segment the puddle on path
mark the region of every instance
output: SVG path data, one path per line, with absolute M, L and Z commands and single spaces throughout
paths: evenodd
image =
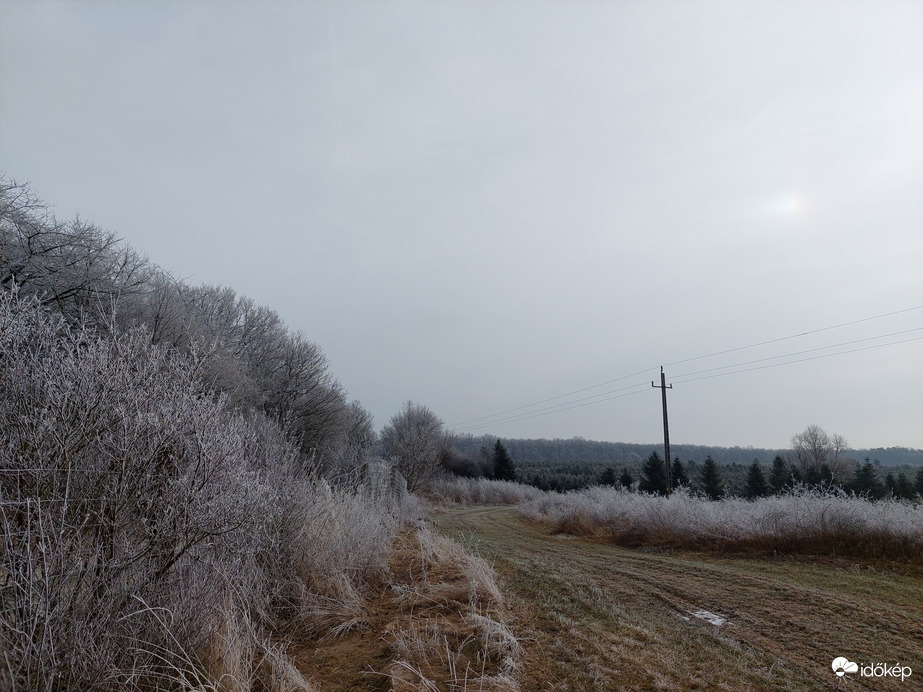
M 707 621 L 716 626 L 723 626 L 727 621 L 727 619 L 721 616 L 706 610 L 699 610 L 690 612 L 693 616 Z

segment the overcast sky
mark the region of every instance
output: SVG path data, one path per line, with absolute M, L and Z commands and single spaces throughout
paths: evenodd
M 407 398 L 430 406 L 452 429 L 510 437 L 567 437 L 653 443 L 662 437 L 661 397 L 649 384 L 666 364 L 673 443 L 783 447 L 810 423 L 841 434 L 854 446 L 923 446 L 923 119 L 923 3 L 881 0 L 817 2 L 576 1 L 158 2 L 0 0 L 0 172 L 31 186 L 63 218 L 79 215 L 117 233 L 160 265 L 192 283 L 225 284 L 273 308 L 323 348 L 339 381 L 384 424 Z M 687 360 L 763 342 L 762 346 Z M 717 369 L 740 362 L 738 375 Z

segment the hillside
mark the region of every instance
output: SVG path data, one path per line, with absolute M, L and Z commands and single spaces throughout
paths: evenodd
M 590 464 L 621 465 L 638 464 L 655 450 L 662 454 L 663 442 L 635 443 L 596 441 L 576 437 L 568 439 L 530 439 L 502 438 L 503 443 L 518 464 L 537 465 L 578 462 Z M 730 447 L 695 445 L 671 443 L 671 455 L 679 456 L 684 462 L 691 460 L 701 463 L 708 455 L 721 465 L 749 465 L 755 458 L 768 465 L 776 455 L 790 456 L 791 449 L 772 449 L 752 447 Z M 848 455 L 857 460 L 871 459 L 880 461 L 882 466 L 923 466 L 923 450 L 900 447 L 867 449 L 849 449 Z M 497 438 L 492 436 L 480 436 L 462 435 L 457 438 L 456 445 L 463 454 L 475 455 L 481 447 L 491 447 Z

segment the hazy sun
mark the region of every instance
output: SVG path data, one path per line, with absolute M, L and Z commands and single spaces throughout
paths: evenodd
M 802 217 L 807 210 L 807 202 L 803 196 L 794 193 L 790 193 L 778 197 L 765 207 L 765 211 L 770 214 L 775 215 L 792 218 Z

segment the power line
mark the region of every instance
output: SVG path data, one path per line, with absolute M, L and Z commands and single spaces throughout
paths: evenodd
M 843 346 L 849 345 L 916 332 L 923 331 L 923 327 L 905 330 L 887 334 L 844 342 L 827 346 L 813 348 L 781 355 L 752 360 L 725 366 L 722 366 L 681 374 L 674 377 L 681 378 L 704 373 L 713 372 L 755 363 L 765 362 L 771 360 L 777 360 L 782 358 L 836 348 Z
M 665 366 L 679 364 L 748 349 L 814 334 L 857 324 L 917 310 L 923 309 L 923 305 L 891 312 L 835 325 L 778 338 L 743 346 L 685 359 L 666 363 Z
M 676 360 L 664 365 L 677 365 L 703 359 L 749 349 L 798 338 L 812 334 L 817 334 L 849 326 L 883 318 L 923 309 L 923 305 L 918 305 L 911 308 L 905 308 L 901 310 L 896 310 L 869 317 L 864 317 L 860 319 L 811 330 L 777 338 L 737 347 L 680 360 Z M 471 418 L 456 423 L 451 427 L 456 428 L 463 426 L 468 429 L 475 429 L 488 426 L 493 424 L 492 419 L 511 413 L 513 413 L 545 404 L 551 401 L 556 401 L 562 399 L 594 389 L 625 380 L 655 370 L 657 366 L 652 366 L 636 372 L 585 387 L 561 394 L 520 406 L 517 406 L 484 416 L 480 416 L 476 418 Z M 558 406 L 565 406 L 575 402 L 563 402 Z M 496 422 L 500 423 L 510 422 L 505 419 Z M 470 425 L 482 421 L 482 425 Z M 603 396 L 606 392 L 593 396 Z M 574 401 L 584 401 L 584 399 L 577 399 Z M 871 338 L 885 338 L 883 336 Z M 548 409 L 539 409 L 539 411 L 544 411 Z M 785 356 L 777 356 L 778 359 Z M 607 401 L 606 398 L 601 401 Z
M 631 392 L 614 396 L 606 396 L 606 395 L 638 388 L 642 386 L 642 384 L 635 384 L 629 386 L 592 396 L 527 412 L 482 423 L 461 427 L 461 431 L 481 428 L 488 425 L 501 424 L 542 416 L 612 400 L 640 392 Z
M 637 384 L 531 411 L 524 411 L 539 405 L 568 397 L 649 372 L 653 367 L 566 393 L 488 415 L 466 420 L 452 426 L 463 432 L 486 427 L 490 425 L 501 425 L 603 402 L 635 394 L 641 391 L 613 397 L 600 398 L 606 395 L 646 385 Z M 774 339 L 676 361 L 667 364 L 679 364 L 744 350 L 849 326 L 922 309 L 923 305 L 864 318 Z M 745 365 L 799 355 L 919 331 L 923 328 L 915 328 L 821 347 L 683 374 L 680 378 L 697 374 L 738 367 Z M 919 340 L 922 336 L 900 341 L 767 365 L 683 380 L 674 379 L 675 383 L 688 382 L 800 362 L 862 351 Z M 513 416 L 501 417 L 518 411 L 524 412 Z
M 489 415 L 458 422 L 455 426 L 459 426 L 474 422 L 492 418 L 524 409 L 531 408 L 538 405 L 566 397 L 627 379 L 648 372 L 651 368 L 649 368 L 624 376 L 562 394 L 521 406 L 512 408 Z M 610 392 L 605 392 L 594 396 L 602 396 Z M 572 402 L 566 402 L 560 405 L 565 405 Z M 578 399 L 577 401 L 582 401 L 585 399 Z M 622 391 L 620 390 L 611 390 L 614 391 Z
M 600 399 L 601 394 L 585 399 L 595 399 L 590 401 L 578 400 L 585 403 L 568 402 L 525 414 L 486 422 L 457 429 L 457 432 L 467 432 L 491 426 L 507 424 L 549 415 L 587 406 L 627 397 L 647 391 L 648 383 L 644 382 L 614 391 L 620 391 L 640 387 L 644 387 L 635 391 Z M 674 380 L 673 384 L 681 384 L 776 367 L 864 351 L 916 341 L 923 340 L 923 336 L 914 338 L 848 350 L 830 354 L 826 354 L 766 365 L 719 373 L 681 380 Z M 724 367 L 729 368 L 737 367 L 747 363 L 743 363 Z M 775 358 L 788 357 L 786 356 L 779 356 Z M 825 347 L 832 348 L 837 346 Z
M 835 353 L 808 357 L 784 362 L 749 368 L 722 373 L 718 373 L 701 377 L 677 381 L 673 382 L 680 383 L 693 382 L 718 377 L 765 369 L 836 356 L 865 351 L 906 343 L 923 340 L 923 336 L 903 340 L 843 351 Z
M 504 425 L 510 423 L 548 415 L 574 409 L 622 398 L 646 392 L 649 384 L 645 382 L 625 389 L 640 387 L 645 387 L 636 391 L 574 405 L 563 404 L 548 408 L 554 410 L 539 410 L 542 412 L 533 412 L 499 420 L 457 429 L 458 432 L 465 432 L 495 425 Z

